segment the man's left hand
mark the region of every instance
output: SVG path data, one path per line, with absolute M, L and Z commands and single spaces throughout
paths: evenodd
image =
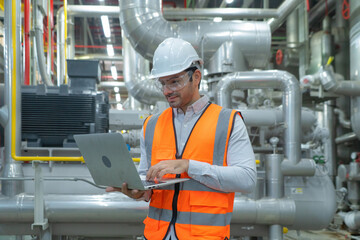
M 172 160 L 164 160 L 158 163 L 150 168 L 147 173 L 146 179 L 149 180 L 160 179 L 166 174 L 180 174 L 188 171 L 189 165 L 189 160 L 187 159 L 176 159 Z

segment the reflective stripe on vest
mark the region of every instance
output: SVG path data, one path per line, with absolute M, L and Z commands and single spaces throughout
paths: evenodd
M 226 145 L 227 133 L 227 129 L 232 111 L 233 110 L 227 109 L 222 109 L 220 113 L 216 128 L 215 142 L 214 145 L 213 165 L 223 166 L 223 161 Z
M 148 166 L 150 166 L 151 165 L 152 149 L 153 138 L 156 124 L 159 116 L 161 115 L 159 114 L 155 114 L 157 115 L 149 116 L 149 118 L 145 123 L 146 127 L 145 138 L 145 146 Z
M 178 212 L 176 223 L 183 224 L 189 224 L 189 223 L 197 225 L 216 226 L 225 226 L 229 225 L 231 220 L 232 212 L 227 213 L 223 214 L 210 214 L 206 213 L 188 212 Z M 153 219 L 156 219 L 162 221 L 170 222 L 170 221 L 172 217 L 172 210 L 153 208 L 155 207 L 150 207 L 149 210 L 149 214 L 148 216 Z
M 148 217 L 144 220 L 145 226 L 144 236 L 148 239 L 161 239 L 165 236 L 171 220 L 174 219 L 173 202 L 176 196 L 177 210 L 175 225 L 175 230 L 176 234 L 179 239 L 201 239 L 201 236 L 209 236 L 209 239 L 223 239 L 229 236 L 229 229 L 233 207 L 234 193 L 226 193 L 210 188 L 192 179 L 188 181 L 180 184 L 179 191 L 174 198 L 174 185 L 168 186 L 161 190 L 154 190 L 150 205 Z M 212 103 L 204 112 L 195 125 L 184 147 L 183 153 L 176 153 L 185 159 L 192 159 L 219 166 L 226 166 L 226 159 L 227 147 L 231 132 L 235 110 L 224 109 Z M 147 156 L 148 166 L 153 165 L 162 160 L 170 159 L 174 159 L 176 151 L 176 143 L 173 122 L 172 109 L 167 109 L 161 115 L 153 116 L 147 121 L 144 124 L 145 143 Z M 183 178 L 188 174 L 182 174 Z

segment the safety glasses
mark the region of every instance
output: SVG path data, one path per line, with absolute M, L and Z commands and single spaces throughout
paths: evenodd
M 178 91 L 184 88 L 188 83 L 193 73 L 193 70 L 190 70 L 181 75 L 164 80 L 159 80 L 161 79 L 156 80 L 155 84 L 158 89 L 162 91 L 166 90 L 164 89 L 166 88 L 172 91 Z

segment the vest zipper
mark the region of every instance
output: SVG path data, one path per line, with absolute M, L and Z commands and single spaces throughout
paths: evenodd
M 170 230 L 172 224 L 174 227 L 174 232 L 176 236 L 175 224 L 177 217 L 177 206 L 178 198 L 180 187 L 180 183 L 176 183 L 175 186 L 175 190 L 172 203 L 172 217 L 165 235 L 163 239 L 165 239 L 168 234 Z M 181 175 L 180 174 L 176 174 L 176 178 L 180 178 Z M 176 235 L 177 239 L 179 238 Z
M 163 239 L 165 239 L 169 232 L 171 225 L 175 226 L 174 227 L 174 232 L 177 239 L 178 239 L 176 232 L 175 225 L 175 224 L 177 217 L 177 207 L 178 197 L 180 189 L 180 183 L 176 183 L 175 186 L 175 190 L 172 205 L 172 217 L 165 235 Z M 174 116 L 174 111 L 172 111 L 173 131 L 174 129 L 175 141 L 176 153 L 175 158 L 177 159 L 181 159 L 185 149 L 188 141 L 193 130 L 199 120 L 211 104 L 211 102 L 210 101 L 195 123 L 192 129 L 191 130 L 187 140 L 183 148 L 181 155 L 178 155 L 177 138 L 175 127 Z M 180 178 L 181 176 L 181 174 L 176 174 L 176 178 Z

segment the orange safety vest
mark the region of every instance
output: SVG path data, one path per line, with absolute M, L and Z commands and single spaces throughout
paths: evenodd
M 144 221 L 145 226 L 144 235 L 146 239 L 153 240 L 164 239 L 172 224 L 174 225 L 176 235 L 179 240 L 198 239 L 221 240 L 230 238 L 230 222 L 233 210 L 234 194 L 215 190 L 204 185 L 197 181 L 191 180 L 166 187 L 160 190 L 153 190 L 149 208 L 149 213 L 147 217 Z M 182 153 L 177 151 L 176 136 L 174 124 L 174 118 L 172 108 L 169 108 L 159 115 L 151 116 L 144 122 L 144 129 L 145 147 L 147 155 L 148 166 L 154 165 L 162 160 L 177 159 L 190 159 L 208 163 L 213 165 L 226 166 L 227 147 L 235 118 L 236 110 L 224 109 L 217 105 L 210 103 L 199 118 L 192 130 Z M 186 173 L 176 175 L 170 174 L 165 177 L 173 177 L 190 178 Z

